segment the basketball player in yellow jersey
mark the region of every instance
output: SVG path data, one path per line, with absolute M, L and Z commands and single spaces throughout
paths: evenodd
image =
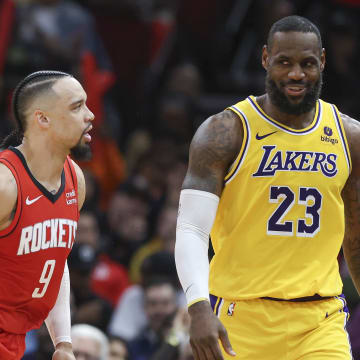
M 251 96 L 206 120 L 198 129 L 191 144 L 189 165 L 180 196 L 175 255 L 178 274 L 187 298 L 189 313 L 191 317 L 190 340 L 195 360 L 235 359 L 251 360 L 352 360 L 351 350 L 345 326 L 348 314 L 337 263 L 337 256 L 342 246 L 356 289 L 360 290 L 360 186 L 360 124 L 337 110 L 335 106 L 319 99 L 325 62 L 325 53 L 318 28 L 304 17 L 291 16 L 275 22 L 269 33 L 267 44 L 263 49 L 262 64 L 266 71 L 266 94 L 257 97 Z M 215 254 L 209 267 L 207 253 L 210 234 Z

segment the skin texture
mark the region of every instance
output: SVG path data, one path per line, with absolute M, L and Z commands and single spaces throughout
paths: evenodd
M 72 349 L 72 345 L 73 344 L 69 343 L 62 342 L 57 345 L 54 353 L 52 357 L 52 360 L 75 360 L 75 355 L 74 357 Z
M 23 141 L 18 147 L 26 159 L 29 168 L 35 178 L 50 192 L 57 192 L 61 184 L 61 175 L 66 158 L 70 154 L 70 149 L 79 143 L 84 144 L 88 141 L 84 134 L 91 130 L 91 123 L 94 117 L 86 105 L 86 93 L 78 81 L 70 77 L 59 79 L 53 86 L 53 92 L 49 92 L 48 96 L 39 96 L 30 104 L 26 114 L 27 125 Z M 5 229 L 12 222 L 17 199 L 17 188 L 15 179 L 9 169 L 0 163 L 0 195 L 2 202 L 0 209 L 0 230 Z M 75 360 L 70 343 L 61 342 L 57 345 L 52 360 Z M 83 173 L 79 166 L 73 162 L 78 181 L 78 202 L 80 211 L 85 199 L 85 181 Z
M 224 176 L 239 152 L 243 138 L 243 130 L 239 120 L 235 114 L 226 110 L 207 119 L 198 129 L 191 143 L 188 170 L 181 189 L 194 189 L 210 192 L 220 197 L 224 184 Z M 321 78 L 321 74 L 325 66 L 325 50 L 320 48 L 316 35 L 311 33 L 291 32 L 276 32 L 274 36 L 271 51 L 264 45 L 262 57 L 262 64 L 268 76 L 282 93 L 291 106 L 295 106 L 301 104 L 310 87 L 314 86 Z M 360 123 L 342 114 L 345 129 L 349 143 L 353 167 L 350 177 L 343 191 L 343 196 L 346 209 L 346 232 L 343 247 L 346 260 L 356 287 L 360 292 L 360 204 L 359 183 L 360 173 Z M 191 318 L 190 335 L 190 342 L 195 360 L 223 360 L 218 339 L 229 356 L 233 353 L 225 328 L 213 313 L 208 301 L 200 301 L 190 306 L 188 310 Z M 315 107 L 299 115 L 289 114 L 275 104 L 267 93 L 257 98 L 257 102 L 268 115 L 282 123 L 295 129 L 301 129 L 307 127 L 313 121 Z M 300 89 L 299 94 L 287 91 L 287 87 Z
M 352 172 L 343 190 L 342 195 L 345 207 L 345 235 L 343 243 L 343 249 L 346 261 L 355 286 L 360 295 L 360 192 L 359 194 L 360 187 L 360 155 L 360 123 L 346 115 L 341 114 L 350 150 L 352 163 Z

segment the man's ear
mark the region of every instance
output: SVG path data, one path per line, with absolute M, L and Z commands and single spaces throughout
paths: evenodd
M 320 59 L 320 71 L 322 72 L 324 70 L 326 61 L 326 53 L 324 48 L 323 47 Z
M 267 71 L 268 69 L 269 57 L 267 45 L 264 45 L 262 51 L 262 64 L 263 68 Z
M 36 110 L 34 114 L 36 123 L 42 128 L 46 128 L 49 127 L 50 121 L 50 120 L 43 111 L 39 110 Z

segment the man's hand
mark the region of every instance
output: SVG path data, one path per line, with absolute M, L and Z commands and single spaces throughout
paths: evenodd
M 72 344 L 67 342 L 62 342 L 58 344 L 57 343 L 56 349 L 52 357 L 52 360 L 76 360 L 72 350 Z
M 226 330 L 218 318 L 214 315 L 210 305 L 207 301 L 201 301 L 190 306 L 188 310 L 191 318 L 190 333 L 190 342 L 195 360 L 224 360 L 218 341 L 219 339 L 226 353 L 232 356 L 236 356 L 236 355 L 231 346 Z

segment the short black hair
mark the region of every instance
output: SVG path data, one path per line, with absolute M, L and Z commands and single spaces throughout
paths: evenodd
M 12 112 L 16 125 L 16 129 L 1 141 L 0 147 L 3 149 L 11 145 L 15 146 L 20 144 L 26 129 L 25 114 L 27 108 L 33 99 L 49 90 L 58 79 L 65 77 L 73 77 L 69 74 L 61 71 L 44 70 L 42 71 L 38 71 L 30 74 L 21 81 L 14 90 L 12 98 Z
M 320 32 L 317 26 L 307 19 L 300 16 L 294 15 L 292 16 L 284 17 L 273 24 L 269 32 L 267 40 L 267 46 L 270 52 L 273 44 L 273 37 L 276 32 L 296 32 L 309 33 L 313 33 L 317 36 L 320 52 L 322 48 L 322 41 Z

